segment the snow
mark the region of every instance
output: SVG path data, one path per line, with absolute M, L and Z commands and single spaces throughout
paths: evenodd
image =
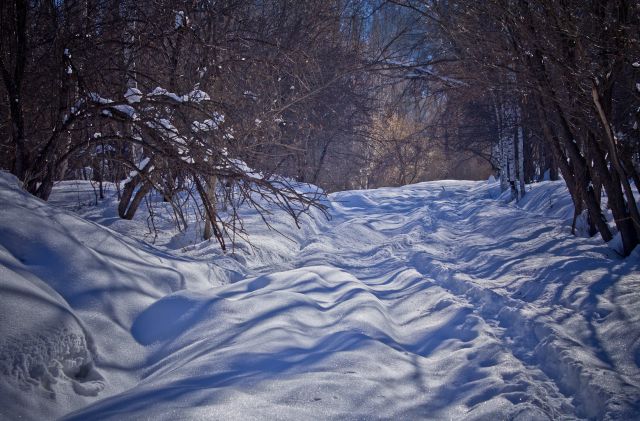
M 90 181 L 66 181 L 56 187 L 49 204 L 22 193 L 13 177 L 0 173 L 0 418 L 13 419 L 269 419 L 637 419 L 640 407 L 640 250 L 623 260 L 596 238 L 572 237 L 566 220 L 573 214 L 563 182 L 537 182 L 517 205 L 500 199 L 498 183 L 453 181 L 429 182 L 397 188 L 340 192 L 329 195 L 330 222 L 316 212 L 302 219 L 299 231 L 275 208 L 268 218 L 286 238 L 264 228 L 255 210 L 242 209 L 254 248 L 241 240 L 233 254 L 222 256 L 213 243 L 197 241 L 194 216 L 186 233 L 169 229 L 169 218 L 157 220 L 160 231 L 152 247 L 142 212 L 129 222 L 115 217 L 115 188 L 107 186 L 107 199 L 96 207 L 87 205 L 94 198 Z M 315 186 L 299 185 L 301 191 L 313 190 Z M 160 211 L 165 203 L 150 200 Z
M 160 87 L 156 87 L 153 91 L 148 94 L 149 97 L 159 96 L 163 96 L 171 99 L 177 102 L 184 102 L 185 98 L 182 96 L 176 94 L 165 89 Z
M 207 119 L 201 122 L 197 121 L 192 121 L 192 130 L 195 132 L 206 132 L 219 129 L 222 122 L 224 122 L 224 116 L 221 120 L 217 118 L 215 119 Z
M 142 98 L 142 92 L 138 89 L 133 87 L 129 87 L 125 93 L 124 96 L 127 101 L 131 104 L 140 102 Z
M 136 112 L 135 108 L 129 105 L 121 104 L 120 105 L 116 105 L 111 108 L 115 109 L 121 113 L 126 115 L 130 118 L 134 120 L 136 120 L 139 118 Z
M 199 89 L 195 89 L 187 94 L 183 95 L 178 95 L 165 89 L 161 87 L 157 87 L 147 95 L 150 97 L 159 97 L 163 96 L 172 100 L 179 103 L 187 102 L 191 101 L 192 102 L 199 103 L 205 101 L 210 101 L 210 96 L 205 92 Z
M 175 29 L 183 27 L 185 24 L 185 15 L 184 11 L 178 11 L 175 16 Z
M 190 101 L 198 103 L 201 102 L 206 101 L 210 101 L 210 96 L 205 92 L 201 90 L 197 89 L 196 89 L 192 91 L 187 95 L 187 100 Z
M 97 93 L 91 91 L 88 95 L 91 100 L 96 103 L 104 105 L 108 104 L 113 103 L 113 100 L 108 99 L 101 96 Z

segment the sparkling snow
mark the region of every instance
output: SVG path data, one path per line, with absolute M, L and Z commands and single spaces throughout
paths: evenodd
M 90 181 L 61 182 L 48 205 L 21 192 L 12 176 L 1 173 L 0 186 L 0 419 L 18 419 L 253 419 L 635 419 L 640 411 L 640 251 L 624 260 L 596 238 L 581 238 L 570 235 L 570 202 L 561 182 L 538 183 L 519 206 L 501 201 L 496 183 L 445 181 L 376 190 L 339 192 L 329 196 L 330 222 L 317 213 L 304 218 L 299 231 L 280 213 L 274 211 L 271 221 L 287 238 L 263 228 L 250 209 L 243 210 L 255 249 L 241 241 L 234 255 L 221 256 L 214 244 L 197 241 L 195 219 L 185 234 L 169 228 L 170 219 L 158 219 L 159 235 L 150 237 L 142 210 L 132 222 L 118 219 L 113 208 L 115 190 L 107 190 L 108 199 L 96 206 Z

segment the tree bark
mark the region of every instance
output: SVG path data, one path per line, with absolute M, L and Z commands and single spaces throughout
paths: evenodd
M 216 197 L 215 193 L 217 182 L 217 177 L 214 175 L 210 176 L 206 186 L 207 190 L 207 195 L 209 198 L 212 207 L 215 208 L 216 206 Z M 205 227 L 203 237 L 204 240 L 208 240 L 213 236 L 212 229 L 213 225 L 217 223 L 214 219 L 213 222 L 208 212 L 205 215 Z
M 27 18 L 28 2 L 24 0 L 15 0 L 14 17 L 15 31 L 11 40 L 14 45 L 15 62 L 12 68 L 7 68 L 2 56 L 0 54 L 0 65 L 2 72 L 2 76 L 9 98 L 10 105 L 11 127 L 12 139 L 15 146 L 15 155 L 14 159 L 13 172 L 21 181 L 25 181 L 29 166 L 24 127 L 24 116 L 22 104 L 22 84 L 27 58 L 27 39 L 26 35 L 27 27 Z

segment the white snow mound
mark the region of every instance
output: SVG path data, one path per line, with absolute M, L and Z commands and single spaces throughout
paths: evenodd
M 130 328 L 136 315 L 160 297 L 182 288 L 203 289 L 218 283 L 208 280 L 215 273 L 208 265 L 163 257 L 161 253 L 151 254 L 134 241 L 123 238 L 111 231 L 60 209 L 55 208 L 25 193 L 13 176 L 0 172 L 0 394 L 0 419 L 44 419 L 59 416 L 130 384 L 132 375 L 144 366 L 145 358 L 144 348 L 131 337 Z M 96 368 L 96 364 L 110 367 L 111 372 Z

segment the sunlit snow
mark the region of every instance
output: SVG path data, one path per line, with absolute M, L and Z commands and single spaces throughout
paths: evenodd
M 429 182 L 405 187 L 331 193 L 327 203 L 332 220 L 325 220 L 319 211 L 303 217 L 300 231 L 282 214 L 275 211 L 269 220 L 285 237 L 266 229 L 253 209 L 243 209 L 254 248 L 241 241 L 233 254 L 221 255 L 214 243 L 197 241 L 198 224 L 193 216 L 188 232 L 176 232 L 168 217 L 158 216 L 158 235 L 150 235 L 144 211 L 130 222 L 116 218 L 114 185 L 107 185 L 107 199 L 97 205 L 90 181 L 60 182 L 48 204 L 23 193 L 13 176 L 0 174 L 0 419 L 95 419 L 491 419 L 634 419 L 640 409 L 640 256 L 637 251 L 625 260 L 597 238 L 573 237 L 570 232 L 571 203 L 562 181 L 532 185 L 520 205 L 504 202 L 496 183 L 452 181 Z M 168 207 L 157 197 L 148 206 Z

